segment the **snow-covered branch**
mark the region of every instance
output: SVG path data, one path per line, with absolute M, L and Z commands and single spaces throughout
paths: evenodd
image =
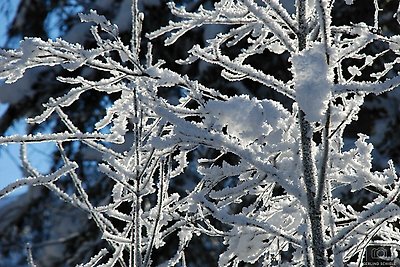
M 389 168 L 381 171 L 374 169 L 372 163 L 373 145 L 367 142 L 368 136 L 363 134 L 349 146 L 344 146 L 345 127 L 355 121 L 366 94 L 372 93 L 378 95 L 400 86 L 400 77 L 396 71 L 400 53 L 399 35 L 386 37 L 376 31 L 378 10 L 374 14 L 374 24 L 336 25 L 332 17 L 335 0 L 296 1 L 295 14 L 290 14 L 284 1 L 224 0 L 191 12 L 173 3 L 168 4 L 177 20 L 147 35 L 150 40 L 142 38 L 143 15 L 139 1 L 133 0 L 130 6 L 132 27 L 129 45 L 124 43 L 117 26 L 95 11 L 79 15 L 83 22 L 92 23 L 91 32 L 96 45 L 91 49 L 59 39 L 44 41 L 38 38 L 25 38 L 15 50 L 0 50 L 0 77 L 8 83 L 15 83 L 29 69 L 41 66 L 61 66 L 71 75 L 57 77 L 58 81 L 68 86 L 64 93 L 51 96 L 44 105 L 41 113 L 28 119 L 28 123 L 41 124 L 52 119 L 60 121 L 61 132 L 0 136 L 0 144 L 21 143 L 21 164 L 30 176 L 10 184 L 0 191 L 0 198 L 23 185 L 44 185 L 64 201 L 86 213 L 93 219 L 108 247 L 87 258 L 82 266 L 152 266 L 156 262 L 162 266 L 185 265 L 185 257 L 194 236 L 223 239 L 219 261 L 220 266 L 237 266 L 240 262 L 273 265 L 308 266 L 318 267 L 350 265 L 361 261 L 366 246 L 377 238 L 387 243 L 399 241 L 398 228 L 400 182 L 393 163 L 389 160 Z M 202 61 L 222 67 L 221 78 L 247 88 L 245 78 L 264 86 L 264 91 L 279 93 L 271 98 L 267 93 L 261 99 L 251 96 L 226 93 L 226 88 L 210 88 L 193 79 L 191 74 L 182 74 L 165 66 L 174 66 L 161 59 L 154 64 L 152 45 L 148 44 L 147 56 L 141 50 L 142 45 L 166 34 L 165 45 L 172 45 L 193 29 L 218 25 L 220 32 L 213 35 L 203 44 L 195 44 L 188 52 L 187 60 L 173 59 L 182 65 Z M 58 170 L 46 175 L 33 168 L 27 156 L 26 147 L 32 143 L 51 142 L 57 145 Z M 77 162 L 65 146 L 82 146 L 83 160 L 96 165 L 96 183 L 103 183 L 109 195 L 100 201 L 95 201 Z M 93 120 L 88 120 L 88 131 L 77 124 L 70 111 L 93 91 L 108 101 L 99 105 Z M 272 56 L 280 55 L 291 66 L 280 76 L 266 67 L 253 63 Z M 372 192 L 370 202 L 354 209 L 344 195 L 352 196 L 365 191 Z M 179 238 L 169 249 L 168 256 L 156 261 L 155 255 L 169 245 L 172 234 Z M 70 182 L 70 188 L 58 184 L 63 176 Z M 100 76 L 90 76 L 84 70 L 99 71 Z M 29 262 L 34 266 L 34 255 L 30 255 Z

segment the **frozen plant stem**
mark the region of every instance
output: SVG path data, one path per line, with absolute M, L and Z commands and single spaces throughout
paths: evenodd
M 139 122 L 139 102 L 137 98 L 137 92 L 135 87 L 133 100 L 134 102 L 134 114 L 135 118 L 134 127 L 134 146 L 131 151 L 135 153 L 130 155 L 134 157 L 134 161 L 131 160 L 131 157 L 128 157 L 127 165 L 134 169 L 135 176 L 135 199 L 133 202 L 133 229 L 132 238 L 131 240 L 133 244 L 133 252 L 131 249 L 131 258 L 133 253 L 133 258 L 131 261 L 132 267 L 138 267 L 142 266 L 141 247 L 141 222 L 140 218 L 141 200 L 140 189 L 141 181 L 138 166 L 139 168 L 140 162 L 139 150 L 140 142 L 140 134 L 141 130 Z M 134 165 L 131 164 L 134 163 Z
M 132 54 L 136 57 L 138 57 L 140 49 L 140 41 L 141 25 L 141 21 L 140 14 L 138 8 L 138 0 L 132 0 L 131 11 L 132 20 L 131 45 Z
M 312 242 L 312 251 L 314 263 L 314 266 L 318 267 L 322 267 L 326 266 L 326 260 L 322 226 L 321 205 L 317 206 L 315 190 L 315 173 L 312 155 L 311 139 L 312 137 L 312 127 L 309 122 L 305 119 L 305 115 L 303 111 L 299 111 L 299 118 L 301 130 L 301 145 L 302 155 L 303 177 L 306 188 L 307 201 L 308 207 L 308 213 L 311 226 Z
M 130 265 L 133 267 L 138 267 L 142 266 L 141 247 L 141 230 L 140 211 L 141 207 L 140 182 L 140 177 L 138 168 L 140 163 L 139 154 L 139 143 L 140 132 L 138 120 L 139 118 L 139 111 L 136 87 L 134 90 L 134 116 L 135 120 L 134 125 L 134 166 L 132 166 L 132 161 L 129 156 L 127 164 L 132 169 L 134 169 L 135 187 L 134 201 L 132 203 L 132 214 L 133 226 L 131 240 L 132 243 L 130 253 Z M 136 58 L 139 56 L 140 48 L 140 36 L 141 28 L 140 15 L 138 9 L 138 0 L 132 0 L 131 8 L 132 24 L 131 49 Z
M 323 130 L 323 134 L 322 139 L 323 145 L 322 162 L 321 162 L 319 171 L 318 176 L 318 186 L 316 200 L 316 206 L 321 206 L 322 202 L 322 200 L 325 189 L 326 174 L 327 166 L 329 158 L 329 138 L 330 124 L 331 108 L 331 104 L 329 103 L 326 113 L 326 119 L 325 126 Z
M 301 136 L 302 168 L 303 166 L 303 177 L 306 188 L 306 192 L 308 208 L 308 214 L 311 228 L 312 248 L 313 261 L 315 267 L 325 267 L 327 264 L 322 227 L 321 207 L 320 202 L 316 203 L 315 171 L 312 150 L 312 143 L 313 129 L 311 123 L 305 118 L 305 114 L 301 109 L 298 114 Z M 298 42 L 299 51 L 304 50 L 307 46 L 306 2 L 306 1 L 298 0 L 298 11 L 297 9 L 299 27 Z M 321 183 L 325 181 L 318 181 Z

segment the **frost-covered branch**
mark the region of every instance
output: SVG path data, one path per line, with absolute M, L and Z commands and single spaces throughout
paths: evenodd
M 46 175 L 42 175 L 38 177 L 29 177 L 18 180 L 12 183 L 11 183 L 2 189 L 0 191 L 0 198 L 1 198 L 22 186 L 30 185 L 33 186 L 40 185 L 44 185 L 52 182 L 58 179 L 62 176 L 77 168 L 78 168 L 78 166 L 75 162 L 71 162 L 53 173 Z
M 45 142 L 64 141 L 87 140 L 94 140 L 121 143 L 121 140 L 113 135 L 108 134 L 94 133 L 70 133 L 67 132 L 63 133 L 43 134 L 39 133 L 34 135 L 28 135 L 24 136 L 18 135 L 4 136 L 0 137 L 0 144 L 21 143 L 36 143 Z
M 396 224 L 399 214 L 399 181 L 393 163 L 389 161 L 389 168 L 381 171 L 375 170 L 372 164 L 372 146 L 363 133 L 349 146 L 344 146 L 345 128 L 355 120 L 366 95 L 372 93 L 377 95 L 398 87 L 400 79 L 396 71 L 400 47 L 399 36 L 386 37 L 377 32 L 379 9 L 375 13 L 374 24 L 338 25 L 332 19 L 335 0 L 297 1 L 295 14 L 290 14 L 281 0 L 225 0 L 191 11 L 170 2 L 169 7 L 176 20 L 142 38 L 142 23 L 144 19 L 139 0 L 133 0 L 130 7 L 132 26 L 127 46 L 119 35 L 119 28 L 92 9 L 89 14 L 80 14 L 81 21 L 94 24 L 90 30 L 96 45 L 91 49 L 59 39 L 45 41 L 35 38 L 25 38 L 17 50 L 0 50 L 0 77 L 10 84 L 21 78 L 26 70 L 40 66 L 60 66 L 72 74 L 56 78 L 68 88 L 63 94 L 51 96 L 40 114 L 28 119 L 28 123 L 42 124 L 50 120 L 60 120 L 60 127 L 68 131 L 59 133 L 0 136 L 0 144 L 21 143 L 21 162 L 29 177 L 16 181 L 0 191 L 0 198 L 23 185 L 44 185 L 64 201 L 88 214 L 93 220 L 107 246 L 86 259 L 82 266 L 160 266 L 184 265 L 193 240 L 212 238 L 224 241 L 219 244 L 222 252 L 217 263 L 221 266 L 236 266 L 243 263 L 273 265 L 310 266 L 345 266 L 360 262 L 366 246 L 377 239 L 389 244 L 400 240 Z M 166 34 L 165 45 L 172 45 L 191 30 L 217 24 L 219 31 L 202 44 L 194 44 L 185 60 L 175 59 L 180 65 L 203 61 L 222 67 L 221 76 L 225 81 L 237 83 L 248 91 L 246 78 L 266 87 L 264 92 L 273 91 L 278 93 L 271 98 L 267 93 L 262 98 L 226 93 L 227 85 L 214 89 L 165 66 L 174 66 L 162 58 L 154 64 L 151 41 Z M 60 161 L 59 169 L 46 175 L 33 168 L 27 156 L 27 145 L 49 141 L 57 145 L 56 154 Z M 93 120 L 88 120 L 87 133 L 70 114 L 71 110 L 93 91 L 108 101 L 100 103 Z M 82 162 L 94 162 L 98 171 L 95 177 L 87 178 L 66 146 L 82 148 Z M 354 209 L 344 196 L 367 191 L 373 195 L 369 203 Z M 269 69 L 266 60 L 278 55 L 292 66 L 282 75 Z M 108 189 L 108 195 L 100 201 L 93 201 L 93 192 L 87 189 L 93 180 Z M 154 256 L 168 246 L 168 257 L 158 259 Z M 59 185 L 61 177 L 70 183 L 70 188 Z M 147 42 L 148 51 L 145 56 L 140 48 Z M 88 75 L 86 70 L 97 72 L 99 76 Z M 176 187 L 183 181 L 188 182 L 181 188 Z

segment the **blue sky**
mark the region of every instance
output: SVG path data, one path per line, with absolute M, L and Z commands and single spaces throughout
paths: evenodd
M 19 152 L 20 146 L 17 144 L 10 144 L 6 146 L 0 146 L 0 188 L 4 187 L 11 182 L 23 177 L 23 174 L 21 170 L 19 158 Z M 7 27 L 12 17 L 16 11 L 16 7 L 19 1 L 15 0 L 12 1 L 8 0 L 0 0 L 0 47 L 5 46 Z M 49 168 L 49 155 L 43 151 L 49 151 L 49 146 L 45 144 L 40 144 L 38 145 L 28 146 L 28 157 L 36 168 L 46 173 Z M 20 120 L 11 127 L 6 133 L 6 135 L 19 134 L 25 134 L 25 120 Z M 7 108 L 7 104 L 2 103 L 0 98 L 0 116 L 2 116 Z M 9 13 L 5 15 L 5 6 Z
M 22 172 L 19 168 L 17 161 L 19 147 L 16 145 L 8 145 L 0 147 L 0 188 L 2 188 L 10 182 L 14 181 L 22 176 Z M 8 17 L 3 13 L 5 12 L 2 8 L 0 11 L 0 47 L 4 46 L 6 39 L 6 35 L 7 27 L 10 21 L 10 17 Z M 0 7 L 3 8 L 9 3 L 16 4 L 20 1 L 14 1 L 0 0 Z M 0 98 L 0 116 L 2 116 L 6 109 L 8 105 L 2 103 Z M 11 15 L 15 14 L 15 6 L 13 7 L 8 7 Z M 10 128 L 11 132 L 15 132 L 17 129 L 11 130 Z M 10 134 L 10 130 L 9 132 L 6 134 Z
M 5 186 L 19 178 L 24 178 L 19 158 L 19 154 L 20 146 L 17 144 L 11 144 L 6 146 L 0 146 L 0 188 L 4 188 Z M 28 145 L 28 158 L 33 167 L 34 167 L 43 174 L 47 174 L 49 171 L 52 152 L 55 148 L 54 144 L 44 143 L 42 144 Z M 16 13 L 19 0 L 0 0 L 0 47 L 4 47 L 6 41 L 7 27 Z M 51 38 L 56 38 L 61 34 L 58 30 L 57 24 L 59 23 L 57 16 L 58 12 L 55 12 L 49 16 L 49 21 L 46 23 L 57 27 L 48 27 L 49 32 L 48 33 Z M 6 133 L 6 135 L 20 134 L 24 134 L 26 125 L 25 121 L 22 119 L 15 123 Z M 2 102 L 0 98 L 0 116 L 2 116 L 8 106 Z M 75 10 L 69 11 L 74 12 L 82 11 L 78 5 Z M 17 46 L 18 44 L 13 40 L 12 44 L 6 44 L 8 45 Z
M 22 176 L 22 173 L 19 167 L 18 159 L 19 149 L 18 145 L 9 145 L 0 147 L 0 188 L 2 188 L 9 183 Z M 19 123 L 14 127 L 7 132 L 7 135 L 10 134 L 16 133 L 22 125 Z M 7 106 L 3 104 L 0 107 L 0 114 L 2 115 L 4 111 Z

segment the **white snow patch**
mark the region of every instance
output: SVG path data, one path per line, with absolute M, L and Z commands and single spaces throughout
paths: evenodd
M 361 72 L 359 68 L 355 66 L 349 66 L 348 69 L 349 73 L 354 76 L 361 76 L 362 73 Z
M 225 239 L 225 241 L 228 245 L 228 249 L 220 256 L 219 261 L 219 266 L 228 266 L 232 259 L 236 256 L 238 260 L 245 262 L 251 263 L 255 263 L 261 256 L 267 252 L 267 241 L 269 237 L 266 233 L 256 228 L 252 227 L 235 227 Z
M 333 75 L 326 61 L 324 46 L 321 44 L 314 44 L 313 46 L 295 55 L 290 59 L 292 63 L 292 71 L 294 78 L 295 86 L 296 100 L 301 110 L 305 111 L 306 119 L 311 122 L 318 122 L 322 121 L 323 116 L 326 110 L 331 94 Z
M 263 100 L 251 99 L 247 96 L 239 96 L 230 98 L 228 101 L 211 101 L 207 102 L 206 109 L 208 113 L 213 114 L 214 120 L 207 123 L 213 124 L 213 128 L 222 129 L 225 125 L 227 128 L 227 133 L 239 139 L 242 144 L 247 145 L 257 140 L 261 141 L 263 137 L 269 135 L 276 126 L 278 121 L 282 116 L 287 115 L 284 108 L 277 102 L 269 100 Z

